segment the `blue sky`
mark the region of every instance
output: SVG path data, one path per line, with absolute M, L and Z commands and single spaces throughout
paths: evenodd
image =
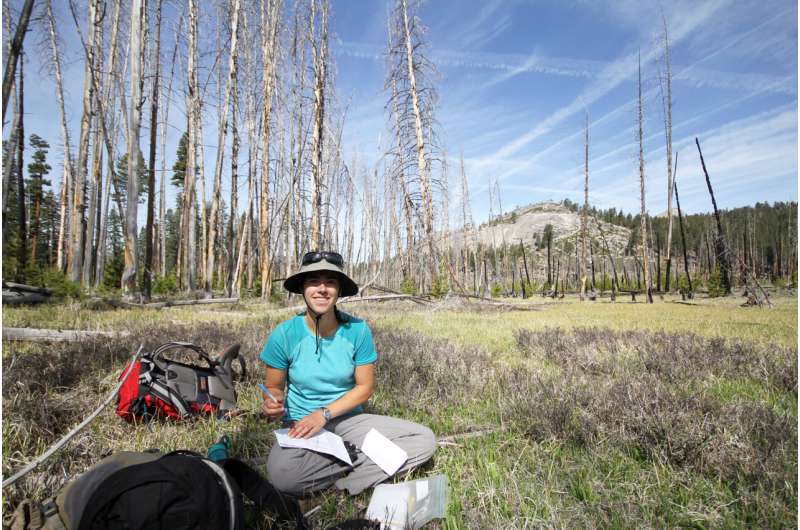
M 540 200 L 568 198 L 583 201 L 583 113 L 588 110 L 590 122 L 590 202 L 601 207 L 615 207 L 630 211 L 638 210 L 638 178 L 634 102 L 637 53 L 641 50 L 645 97 L 647 200 L 651 214 L 666 210 L 666 170 L 663 116 L 657 78 L 661 21 L 658 2 L 622 1 L 614 2 L 497 0 L 493 1 L 426 2 L 419 15 L 428 27 L 429 55 L 440 71 L 438 119 L 441 135 L 455 174 L 459 153 L 463 152 L 471 187 L 474 215 L 480 220 L 488 216 L 488 183 L 492 177 L 499 179 L 504 209 Z M 672 39 L 673 85 L 673 145 L 679 156 L 677 176 L 683 208 L 691 212 L 711 210 L 694 138 L 699 137 L 720 208 L 770 201 L 797 199 L 797 4 L 784 1 L 704 1 L 666 1 L 664 8 Z M 377 139 L 386 126 L 383 92 L 386 6 L 379 2 L 337 2 L 335 8 L 337 83 L 340 98 L 352 100 L 344 138 L 364 154 L 377 152 Z
M 647 199 L 651 215 L 666 210 L 666 171 L 663 119 L 657 79 L 661 22 L 658 2 L 626 0 L 615 1 L 464 0 L 447 2 L 430 0 L 418 12 L 427 28 L 428 54 L 439 70 L 437 118 L 442 149 L 447 151 L 450 163 L 451 204 L 456 208 L 458 159 L 463 152 L 471 189 L 473 215 L 479 222 L 488 218 L 489 179 L 498 179 L 503 209 L 543 200 L 583 200 L 583 112 L 590 113 L 590 203 L 602 208 L 616 207 L 632 213 L 638 209 L 638 175 L 634 104 L 637 54 L 641 51 L 645 99 Z M 690 212 L 709 211 L 711 207 L 693 138 L 699 137 L 720 208 L 728 208 L 763 201 L 797 200 L 797 4 L 783 0 L 678 0 L 662 4 L 672 39 L 673 83 L 673 144 L 679 155 L 677 175 L 683 209 Z M 357 152 L 360 160 L 372 165 L 386 147 L 388 116 L 385 110 L 388 94 L 384 91 L 387 3 L 382 1 L 346 0 L 333 2 L 331 49 L 335 59 L 335 85 L 339 102 L 348 108 L 343 139 L 347 162 Z M 31 50 L 26 71 L 26 134 L 36 132 L 50 141 L 53 184 L 60 179 L 60 137 L 53 81 L 38 68 L 38 53 Z M 55 2 L 66 55 L 65 74 L 73 143 L 77 138 L 83 70 L 73 23 L 62 2 Z M 167 165 L 171 166 L 183 118 L 180 102 L 171 110 Z M 207 116 L 205 135 L 207 173 L 212 171 L 216 130 Z M 170 36 L 163 45 L 171 50 Z

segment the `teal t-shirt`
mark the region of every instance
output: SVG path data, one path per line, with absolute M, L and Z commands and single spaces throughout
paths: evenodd
M 288 389 L 285 400 L 286 412 L 284 418 L 290 420 L 299 420 L 314 411 L 335 401 L 355 386 L 355 367 L 376 362 L 378 357 L 368 325 L 362 320 L 341 312 L 345 322 L 341 323 L 333 336 L 319 339 L 319 349 L 314 332 L 308 329 L 303 313 L 281 323 L 271 333 L 260 355 L 260 359 L 270 367 L 287 371 Z M 360 412 L 361 406 L 354 410 Z

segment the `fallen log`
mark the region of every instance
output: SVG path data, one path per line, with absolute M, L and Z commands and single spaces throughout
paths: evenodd
M 398 300 L 407 299 L 419 303 L 431 304 L 431 301 L 417 296 L 404 294 L 394 294 L 390 295 L 386 295 L 366 296 L 362 297 L 356 296 L 339 299 L 336 304 L 355 303 L 373 301 L 377 302 L 393 300 Z M 306 309 L 306 304 L 293 306 L 292 307 L 280 308 L 280 311 L 298 311 Z
M 41 303 L 50 300 L 50 296 L 37 293 L 26 293 L 15 291 L 10 291 L 2 290 L 2 303 L 8 305 L 26 304 Z
M 23 328 L 11 328 L 3 327 L 3 340 L 10 341 L 51 342 L 76 342 L 88 339 L 99 338 L 105 337 L 110 338 L 123 337 L 130 334 L 125 331 L 110 332 L 104 331 L 62 330 L 45 329 Z
M 153 309 L 158 309 L 166 307 L 170 307 L 196 305 L 201 305 L 227 303 L 239 303 L 239 297 L 235 297 L 233 298 L 228 298 L 185 300 L 177 300 L 157 302 L 145 303 L 140 304 L 131 302 L 116 302 L 119 307 Z
M 3 281 L 2 284 L 4 290 L 20 291 L 40 294 L 49 296 L 53 294 L 53 291 L 50 289 L 42 287 L 37 287 L 13 282 Z

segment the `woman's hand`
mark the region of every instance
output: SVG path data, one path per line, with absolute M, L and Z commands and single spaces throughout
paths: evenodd
M 316 410 L 294 424 L 294 426 L 288 431 L 288 435 L 293 438 L 310 438 L 320 431 L 327 423 L 323 415 L 322 410 Z
M 262 410 L 267 417 L 271 420 L 275 420 L 279 419 L 283 416 L 285 412 L 283 398 L 278 398 L 277 401 L 265 395 L 262 405 Z

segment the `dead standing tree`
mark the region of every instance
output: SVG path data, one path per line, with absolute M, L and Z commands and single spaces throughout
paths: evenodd
M 161 25 L 162 13 L 162 0 L 157 0 L 156 9 L 156 20 L 154 36 L 155 44 L 152 61 L 155 72 L 152 81 L 151 98 L 149 161 L 146 229 L 145 259 L 143 275 L 143 292 L 145 299 L 149 299 L 151 292 L 151 284 L 153 272 L 153 257 L 155 201 L 155 177 L 156 143 L 158 124 L 158 114 L 160 71 Z
M 65 265 L 66 243 L 69 232 L 69 213 L 68 208 L 73 170 L 73 163 L 69 131 L 67 127 L 63 90 L 63 81 L 61 69 L 61 60 L 56 29 L 56 24 L 50 0 L 46 0 L 45 5 L 49 38 L 52 55 L 53 69 L 56 85 L 56 94 L 59 107 L 59 113 L 62 139 L 64 147 L 64 156 L 59 205 L 59 219 L 58 240 L 56 254 L 56 267 L 62 271 Z
M 275 86 L 275 67 L 278 59 L 277 48 L 278 41 L 277 37 L 280 18 L 282 0 L 262 0 L 261 7 L 262 34 L 261 45 L 262 51 L 262 100 L 261 104 L 263 109 L 261 143 L 262 154 L 259 239 L 260 270 L 261 276 L 261 298 L 269 297 L 271 290 L 271 259 L 269 235 L 269 226 L 270 212 L 269 208 L 270 190 L 270 170 L 269 163 L 271 123 L 271 118 L 273 107 L 273 94 Z
M 321 249 L 322 239 L 322 194 L 324 185 L 323 164 L 324 129 L 325 119 L 325 99 L 327 83 L 328 41 L 328 18 L 329 6 L 327 0 L 318 1 L 312 0 L 311 5 L 310 27 L 311 45 L 314 76 L 314 124 L 313 128 L 311 161 L 313 178 L 311 209 L 311 248 L 315 250 Z M 317 30 L 317 10 L 319 10 L 319 26 Z
M 197 120 L 196 116 L 199 112 L 197 73 L 197 45 L 198 9 L 196 0 L 189 0 L 189 33 L 187 57 L 187 99 L 186 103 L 188 131 L 187 154 L 181 209 L 180 266 L 180 285 L 182 289 L 187 291 L 195 288 L 197 270 L 195 258 L 195 181 L 197 157 L 196 153 L 197 137 Z
M 89 35 L 85 47 L 85 58 L 82 117 L 81 117 L 76 169 L 73 173 L 70 231 L 70 242 L 68 256 L 68 272 L 70 280 L 76 283 L 80 281 L 84 256 L 83 251 L 83 245 L 85 233 L 85 220 L 83 216 L 86 179 L 87 169 L 90 126 L 95 86 L 93 81 L 95 57 L 97 48 L 97 27 L 101 22 L 98 18 L 97 0 L 89 0 L 88 12 L 89 26 Z
M 730 267 L 730 259 L 724 233 L 711 184 L 698 139 L 695 139 L 699 154 L 702 167 L 714 210 L 717 232 L 715 240 L 715 253 L 719 263 L 722 283 L 726 295 L 731 294 Z
M 228 114 L 232 89 L 236 88 L 238 52 L 239 20 L 240 0 L 232 0 L 230 50 L 228 65 L 229 73 L 222 107 L 220 111 L 220 118 L 215 168 L 213 192 L 208 225 L 208 234 L 205 251 L 205 273 L 204 289 L 206 296 L 210 297 L 212 293 L 214 271 L 215 245 L 219 215 L 221 195 L 223 159 L 228 127 Z
M 585 271 L 588 230 L 589 188 L 589 118 L 587 112 L 585 116 L 584 173 L 584 203 L 581 216 L 581 254 L 578 275 L 580 279 L 580 300 L 583 302 L 586 292 L 587 275 Z
M 143 21 L 144 9 L 143 0 L 133 0 L 131 12 L 130 48 L 131 68 L 131 94 L 130 99 L 131 113 L 128 128 L 128 173 L 125 242 L 125 265 L 121 281 L 123 292 L 130 296 L 137 290 L 136 280 L 138 263 L 137 250 L 137 217 L 138 195 L 139 155 L 140 149 L 139 144 L 140 124 L 143 101 L 142 94 L 143 86 L 144 44 L 141 39 L 144 32 L 144 25 Z
M 27 0 L 23 6 L 13 39 L 10 44 L 8 56 L 5 67 L 3 83 L 3 91 L 2 95 L 3 101 L 2 114 L 3 122 L 5 122 L 6 109 L 12 86 L 15 78 L 17 64 L 21 55 L 23 42 L 26 34 L 34 2 L 33 0 Z M 23 144 L 24 140 L 19 139 Z
M 673 183 L 674 177 L 672 162 L 673 147 L 672 142 L 672 104 L 671 83 L 672 79 L 670 46 L 668 28 L 665 15 L 662 11 L 664 55 L 663 53 L 664 72 L 659 77 L 661 91 L 664 120 L 666 151 L 667 177 L 667 237 L 666 260 L 666 278 L 665 291 L 670 292 L 670 277 L 672 257 L 673 206 L 672 195 L 674 187 Z
M 406 0 L 398 0 L 390 19 L 391 44 L 388 52 L 390 64 L 387 85 L 391 86 L 391 80 L 395 79 L 397 92 L 392 96 L 398 98 L 397 108 L 399 117 L 396 132 L 400 139 L 409 161 L 408 171 L 413 171 L 412 160 L 416 160 L 416 176 L 415 181 L 419 187 L 422 215 L 422 229 L 427 245 L 429 256 L 427 268 L 432 280 L 438 273 L 433 233 L 434 221 L 431 168 L 433 140 L 432 135 L 434 121 L 433 110 L 436 100 L 436 93 L 430 78 L 436 71 L 424 54 L 424 28 L 419 20 L 410 10 Z
M 642 265 L 645 282 L 646 297 L 647 303 L 653 303 L 651 280 L 649 266 L 648 245 L 647 228 L 647 213 L 645 199 L 645 171 L 643 139 L 643 108 L 642 95 L 641 72 L 641 61 L 639 58 L 637 92 L 638 96 L 637 101 L 638 149 L 639 175 L 640 187 L 641 225 Z

